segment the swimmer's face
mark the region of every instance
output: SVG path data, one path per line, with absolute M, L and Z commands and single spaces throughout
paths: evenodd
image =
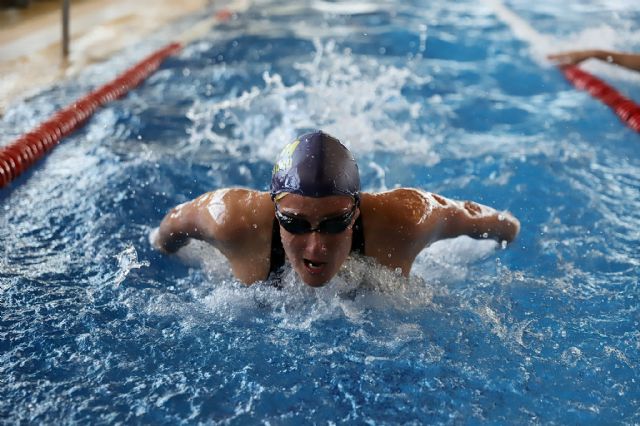
M 282 243 L 287 257 L 295 270 L 306 284 L 313 287 L 322 286 L 335 276 L 350 253 L 352 237 L 352 228 L 360 210 L 356 208 L 349 222 L 348 226 L 344 231 L 337 233 L 309 232 L 296 234 L 288 231 L 281 225 L 280 227 Z M 277 202 L 278 211 L 286 217 L 307 221 L 313 229 L 317 228 L 323 221 L 348 217 L 354 209 L 354 198 L 343 196 L 331 196 L 319 198 L 307 197 L 294 194 L 289 194 Z

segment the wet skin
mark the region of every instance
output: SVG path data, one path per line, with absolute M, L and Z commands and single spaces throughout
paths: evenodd
M 349 255 L 352 241 L 352 228 L 359 214 L 359 210 L 357 210 L 349 227 L 343 232 L 336 234 L 313 232 L 302 234 L 292 234 L 281 226 L 280 229 L 282 242 L 286 255 L 294 269 L 306 284 L 313 287 L 323 286 L 335 276 Z M 344 196 L 332 196 L 319 198 L 305 197 L 294 194 L 288 194 L 278 202 L 279 210 L 286 215 L 307 220 L 314 229 L 321 221 L 341 216 L 353 209 L 354 200 L 350 197 Z

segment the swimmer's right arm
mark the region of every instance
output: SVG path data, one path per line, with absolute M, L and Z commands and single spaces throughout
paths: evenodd
M 520 230 L 520 221 L 507 211 L 499 211 L 485 205 L 470 201 L 456 201 L 434 193 L 430 193 L 413 189 L 413 193 L 409 193 L 414 202 L 406 205 L 405 210 L 415 212 L 423 211 L 424 219 L 412 221 L 418 224 L 413 231 L 415 235 L 422 235 L 421 241 L 426 245 L 442 239 L 453 238 L 464 235 L 477 239 L 493 239 L 500 243 L 504 242 L 509 243 L 515 239 Z
M 592 49 L 594 50 L 581 50 L 564 52 L 548 55 L 547 58 L 561 65 L 574 65 L 588 59 L 592 58 L 611 63 L 633 70 L 640 71 L 640 54 L 636 54 L 612 51 Z

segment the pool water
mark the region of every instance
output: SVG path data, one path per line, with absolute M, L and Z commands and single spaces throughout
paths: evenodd
M 557 48 L 603 47 L 640 51 L 636 2 L 478 2 L 350 1 L 253 1 L 248 9 L 188 45 L 134 92 L 104 108 L 46 158 L 0 194 L 0 419 L 9 423 L 312 424 L 587 424 L 640 422 L 640 256 L 640 139 L 603 105 L 571 87 L 542 57 Z M 247 288 L 234 279 L 221 255 L 203 244 L 191 244 L 177 256 L 162 256 L 149 246 L 148 235 L 171 207 L 213 189 L 237 185 L 266 191 L 275 154 L 296 135 L 318 127 L 342 139 L 358 159 L 366 192 L 411 186 L 512 211 L 522 222 L 521 234 L 510 247 L 463 238 L 436 243 L 421 253 L 408 280 L 363 258 L 352 258 L 329 286 L 313 290 L 288 271 L 282 291 L 263 283 Z M 73 79 L 12 106 L 0 121 L 4 144 L 159 46 L 154 37 Z M 600 63 L 584 66 L 636 100 L 640 100 L 640 77 Z M 208 10 L 165 29 L 165 35 L 193 25 L 213 12 Z M 496 12 L 496 5 L 508 8 L 530 26 L 527 37 L 517 32 L 523 25 Z

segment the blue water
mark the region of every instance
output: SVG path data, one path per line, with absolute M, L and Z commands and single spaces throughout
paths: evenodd
M 487 4 L 476 2 L 288 2 L 254 1 L 249 8 L 188 45 L 132 94 L 107 106 L 31 171 L 0 192 L 0 423 L 311 424 L 634 424 L 640 422 L 640 290 L 640 138 L 602 105 L 574 89 L 535 52 L 553 48 L 606 47 L 640 51 L 636 2 L 505 2 L 508 7 L 554 44 L 547 46 L 521 36 Z M 222 256 L 204 245 L 193 244 L 173 258 L 156 253 L 147 238 L 169 208 L 211 189 L 236 185 L 266 190 L 275 153 L 298 133 L 319 127 L 343 139 L 358 159 L 367 192 L 411 185 L 458 199 L 470 199 L 513 212 L 523 223 L 518 241 L 503 250 L 492 242 L 461 238 L 432 245 L 419 256 L 408 281 L 363 259 L 352 259 L 330 285 L 314 291 L 289 272 L 280 291 L 261 284 L 247 288 L 234 280 Z M 160 35 L 8 109 L 0 121 L 4 144 L 161 45 Z M 626 94 L 640 101 L 640 80 L 636 75 L 596 64 L 584 64 Z M 208 10 L 164 30 L 169 37 L 213 14 Z

